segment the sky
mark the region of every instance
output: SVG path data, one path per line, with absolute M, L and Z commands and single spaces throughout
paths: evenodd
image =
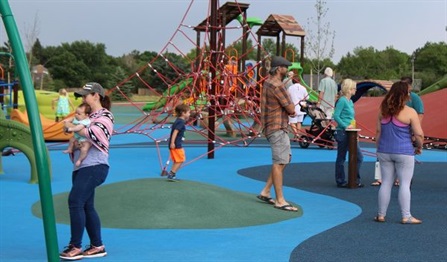
M 208 16 L 210 1 L 205 0 L 36 0 L 8 0 L 25 47 L 27 50 L 26 36 L 35 33 L 43 46 L 54 46 L 79 40 L 105 44 L 107 54 L 117 57 L 136 50 L 141 52 L 148 51 L 160 52 L 166 50 L 170 52 L 186 53 L 195 47 L 196 32 L 190 26 L 196 26 Z M 332 61 L 336 63 L 349 52 L 353 52 L 356 47 L 373 47 L 379 51 L 391 47 L 408 54 L 423 46 L 428 42 L 447 42 L 447 0 L 326 0 L 327 13 L 323 20 L 331 32 L 335 32 L 334 47 L 335 51 Z M 315 0 L 248 0 L 242 1 L 232 0 L 235 2 L 251 4 L 247 11 L 247 17 L 256 17 L 264 20 L 271 14 L 291 15 L 305 29 L 317 30 L 308 21 L 316 18 Z M 239 39 L 242 30 L 238 29 L 239 23 L 235 21 L 228 25 L 233 28 L 227 30 L 227 44 Z M 299 47 L 299 38 L 287 37 L 287 42 Z M 3 43 L 7 37 L 4 28 L 0 27 L 0 39 Z M 226 1 L 219 1 L 219 5 L 223 5 Z

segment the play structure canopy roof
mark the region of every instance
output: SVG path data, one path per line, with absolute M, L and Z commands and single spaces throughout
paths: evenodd
M 217 12 L 219 15 L 217 18 L 217 23 L 221 26 L 225 26 L 231 22 L 235 19 L 241 14 L 245 12 L 248 8 L 249 4 L 240 3 L 228 2 L 227 2 L 219 8 Z M 201 32 L 209 30 L 209 28 L 207 25 L 211 19 L 210 15 L 193 29 Z
M 278 36 L 282 30 L 286 35 L 304 37 L 306 34 L 304 30 L 297 22 L 294 17 L 289 15 L 285 15 L 271 14 L 261 26 L 258 30 L 256 34 L 263 36 Z

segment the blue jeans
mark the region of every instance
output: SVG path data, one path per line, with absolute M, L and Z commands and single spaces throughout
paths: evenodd
M 91 245 L 98 246 L 102 246 L 101 231 L 101 225 L 99 217 L 94 207 L 95 188 L 104 182 L 108 174 L 109 166 L 102 164 L 100 165 L 90 166 L 78 169 L 72 173 L 72 188 L 69 195 L 68 201 L 70 217 L 71 235 L 70 243 L 78 248 L 82 247 L 82 239 L 85 227 L 89 236 Z
M 337 185 L 341 185 L 347 183 L 345 177 L 345 173 L 344 164 L 346 160 L 346 156 L 348 151 L 348 144 L 349 146 L 348 136 L 345 130 L 336 130 L 335 138 L 337 142 L 337 157 L 335 165 L 335 177 Z M 357 183 L 360 183 L 360 174 L 359 170 L 363 161 L 363 155 L 358 144 L 357 145 Z

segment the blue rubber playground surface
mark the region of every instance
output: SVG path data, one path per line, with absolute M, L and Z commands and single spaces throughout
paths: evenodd
M 396 261 L 399 257 L 407 261 L 441 261 L 446 255 L 445 243 L 447 239 L 446 225 L 447 152 L 443 150 L 426 150 L 417 159 L 421 164 L 416 169 L 413 190 L 412 213 L 425 222 L 421 225 L 415 226 L 400 225 L 397 199 L 394 194 L 389 210 L 390 223 L 379 225 L 372 221 L 376 208 L 378 187 L 368 186 L 374 179 L 374 156 L 365 156 L 365 163 L 362 168 L 363 182 L 366 186 L 360 189 L 340 189 L 335 187 L 333 176 L 333 164 L 337 150 L 321 149 L 313 145 L 304 150 L 294 143 L 292 164 L 285 171 L 284 192 L 287 200 L 299 205 L 303 211 L 302 216 L 274 223 L 242 227 L 209 229 L 133 229 L 103 228 L 103 239 L 108 253 L 107 257 L 89 260 L 114 261 L 379 261 Z M 29 184 L 30 170 L 27 158 L 21 153 L 14 156 L 3 157 L 4 174 L 0 176 L 0 261 L 47 261 L 42 219 L 33 215 L 31 208 L 39 199 L 39 185 Z M 256 196 L 262 188 L 270 166 L 270 148 L 265 142 L 247 147 L 224 147 L 216 151 L 214 159 L 200 158 L 206 151 L 206 145 L 185 146 L 188 159 L 199 158 L 180 170 L 179 177 L 183 180 L 209 184 L 237 192 L 253 194 L 253 205 L 262 205 L 270 210 L 274 207 L 257 202 Z M 140 179 L 165 179 L 160 177 L 160 161 L 157 149 L 146 137 L 137 135 L 113 136 L 110 157 L 111 169 L 105 185 Z M 71 164 L 67 156 L 61 152 L 67 145 L 49 144 L 53 176 L 51 186 L 54 195 L 69 192 L 71 184 Z M 57 223 L 57 231 L 59 250 L 68 245 L 70 230 L 67 224 Z M 167 155 L 167 151 L 165 145 L 159 149 L 164 162 Z M 361 148 L 367 152 L 376 152 L 370 143 Z M 366 241 L 376 235 L 382 242 L 374 243 Z M 346 252 L 348 244 L 356 245 L 355 252 Z M 85 233 L 83 244 L 88 245 L 88 238 Z M 117 196 L 133 192 L 117 192 Z M 390 251 L 394 244 L 397 249 Z M 431 201 L 430 206 L 423 201 Z M 155 211 L 151 216 L 158 217 Z

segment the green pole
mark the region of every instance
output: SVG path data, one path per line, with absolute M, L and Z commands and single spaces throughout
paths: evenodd
M 39 184 L 39 190 L 42 207 L 43 220 L 45 236 L 48 261 L 59 261 L 57 236 L 51 186 L 50 173 L 48 163 L 48 157 L 45 143 L 43 138 L 42 125 L 40 119 L 34 88 L 32 82 L 27 60 L 17 27 L 8 2 L 7 0 L 0 0 L 0 11 L 9 40 L 12 46 L 13 54 L 24 94 L 25 103 L 30 125 L 33 144 L 36 157 L 36 162 Z

